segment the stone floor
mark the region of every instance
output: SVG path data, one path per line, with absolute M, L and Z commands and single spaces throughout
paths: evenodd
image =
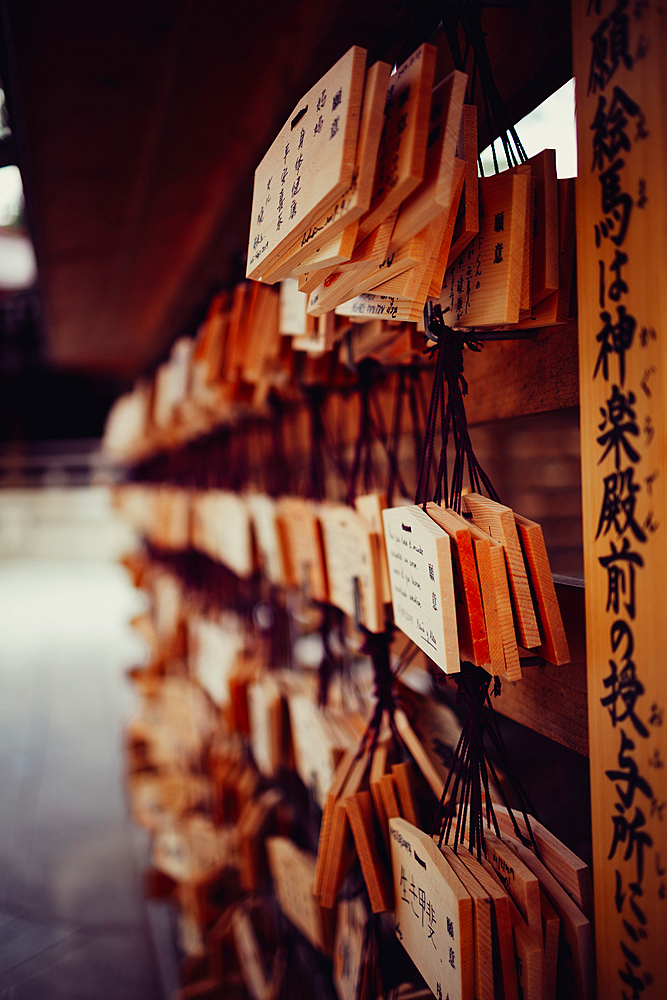
M 141 644 L 126 625 L 139 600 L 120 568 L 109 563 L 32 560 L 0 560 L 0 1000 L 161 999 L 174 990 L 169 929 L 165 909 L 145 904 L 141 895 L 140 876 L 147 843 L 128 817 L 122 782 L 122 725 L 133 712 L 133 695 L 122 673 L 127 666 L 144 658 Z

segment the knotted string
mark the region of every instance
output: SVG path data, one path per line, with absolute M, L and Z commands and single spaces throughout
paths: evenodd
M 460 513 L 464 473 L 467 464 L 470 485 L 473 491 L 481 492 L 482 485 L 492 499 L 498 500 L 498 496 L 491 482 L 475 456 L 469 433 L 463 397 L 468 393 L 468 386 L 463 373 L 463 347 L 479 352 L 481 346 L 472 336 L 446 326 L 440 306 L 425 308 L 425 326 L 430 338 L 437 342 L 429 351 L 436 356 L 436 366 L 425 434 L 423 438 L 415 498 L 415 503 L 425 507 L 428 500 L 428 482 L 433 461 L 433 455 L 438 419 L 440 423 L 441 446 L 433 501 L 438 505 L 444 500 L 445 505 Z M 455 456 L 450 485 L 448 483 L 447 448 L 450 431 L 454 440 Z M 445 382 L 447 386 L 447 400 L 445 404 L 444 389 Z
M 489 689 L 492 678 L 484 669 L 463 661 L 457 678 L 457 703 L 465 702 L 467 713 L 432 827 L 432 833 L 439 832 L 439 846 L 449 841 L 455 817 L 454 850 L 463 843 L 467 830 L 469 850 L 481 857 L 484 849 L 484 827 L 493 828 L 497 836 L 501 836 L 491 799 L 489 774 L 497 788 L 510 818 L 517 838 L 529 845 L 539 854 L 530 823 L 529 814 L 535 812 L 509 759 L 489 695 Z M 489 737 L 500 758 L 501 765 L 515 794 L 528 831 L 528 838 L 521 832 L 492 760 L 487 754 L 484 743 L 485 734 Z M 494 696 L 500 693 L 499 677 L 494 679 Z

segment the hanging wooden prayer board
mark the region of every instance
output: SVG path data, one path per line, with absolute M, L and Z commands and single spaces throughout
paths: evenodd
M 489 645 L 471 531 L 469 527 L 447 510 L 433 503 L 427 503 L 426 513 L 447 532 L 452 542 L 454 585 L 460 650 L 462 658 L 480 666 L 490 665 Z
M 364 946 L 368 916 L 368 912 L 362 896 L 351 899 L 341 899 L 337 910 L 336 933 L 333 958 L 333 971 L 334 981 L 340 1000 L 357 1000 L 359 982 L 365 960 Z
M 511 509 L 479 494 L 471 493 L 463 497 L 463 505 L 466 511 L 471 514 L 475 525 L 486 532 L 501 543 L 506 557 L 518 637 L 525 648 L 530 649 L 540 645 L 541 640 L 529 585 L 527 573 L 519 540 L 514 514 Z
M 257 168 L 255 174 L 246 276 L 258 280 L 274 266 L 281 254 L 290 247 L 296 232 L 302 233 L 314 222 L 349 188 L 354 171 L 365 73 L 366 51 L 354 45 L 299 102 Z
M 283 524 L 289 565 L 296 585 L 303 589 L 307 599 L 326 602 L 328 593 L 326 570 L 322 546 L 321 529 L 317 511 L 317 505 L 299 497 L 286 497 L 280 499 L 277 506 L 279 522 Z
M 429 835 L 402 819 L 391 819 L 389 823 L 396 904 L 396 934 L 435 996 L 455 1000 L 472 1000 L 475 995 L 474 945 L 472 899 Z
M 463 192 L 457 207 L 452 243 L 447 260 L 447 267 L 451 266 L 479 231 L 479 202 L 477 108 L 474 104 L 464 104 L 461 127 L 456 153 L 457 158 L 465 163 L 465 179 Z
M 359 513 L 352 508 L 341 504 L 322 504 L 319 509 L 327 571 L 330 603 L 344 611 L 353 621 L 357 621 L 372 632 L 383 632 L 385 626 L 381 584 L 381 549 L 379 537 Z
M 529 175 L 506 172 L 479 180 L 480 204 L 480 228 L 478 234 L 447 271 L 439 303 L 446 314 L 446 322 L 453 327 L 490 326 L 501 323 L 516 323 L 519 319 L 530 181 Z
M 320 907 L 312 893 L 313 880 L 315 869 L 315 858 L 299 848 L 289 839 L 282 837 L 269 837 L 266 842 L 267 853 L 274 886 L 279 905 L 285 915 L 315 947 L 327 954 L 331 954 L 333 944 L 330 920 Z
M 210 556 L 225 565 L 240 577 L 244 578 L 249 576 L 253 571 L 252 539 L 249 512 L 244 499 L 236 493 L 218 490 L 207 490 L 198 494 L 193 507 L 193 532 L 196 546 Z
M 399 208 L 401 204 L 417 187 L 423 179 L 426 154 L 430 105 L 437 50 L 432 45 L 422 44 L 391 76 L 385 102 L 385 120 L 381 136 L 370 207 L 360 222 L 359 238 L 363 239 L 391 212 Z
M 459 672 L 460 666 L 450 538 L 419 506 L 384 509 L 383 514 L 395 624 L 411 639 L 446 673 Z
M 366 74 L 354 169 L 350 185 L 330 207 L 305 230 L 301 232 L 292 248 L 264 280 L 276 281 L 285 272 L 301 271 L 304 261 L 310 261 L 310 267 L 319 267 L 311 258 L 316 258 L 336 235 L 344 231 L 346 240 L 351 237 L 355 242 L 358 228 L 354 223 L 369 208 L 377 159 L 378 146 L 384 121 L 384 109 L 391 68 L 387 63 L 377 62 L 370 67 Z M 349 227 L 354 227 L 354 231 L 348 233 Z
M 443 845 L 441 849 L 444 857 L 473 900 L 475 964 L 475 1000 L 495 1000 L 493 954 L 493 910 L 490 896 L 470 873 L 458 856 L 450 847 Z
M 402 203 L 392 236 L 390 250 L 397 250 L 410 238 L 425 227 L 440 212 L 449 211 L 455 192 L 454 182 L 455 154 L 460 131 L 467 78 L 465 73 L 455 70 L 433 90 L 432 95 L 423 181 L 415 191 Z

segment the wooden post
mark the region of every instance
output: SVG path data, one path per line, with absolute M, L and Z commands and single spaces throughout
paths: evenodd
M 667 92 L 667 13 L 655 0 L 573 0 L 573 37 L 578 126 L 577 237 L 583 505 L 592 814 L 598 989 L 599 998 L 661 998 L 667 996 L 667 466 L 667 250 L 666 177 L 667 125 L 664 96 Z

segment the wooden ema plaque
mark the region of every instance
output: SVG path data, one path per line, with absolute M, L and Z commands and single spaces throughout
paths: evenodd
M 319 315 L 333 308 L 353 295 L 356 288 L 366 286 L 374 282 L 377 274 L 383 275 L 394 262 L 388 254 L 388 246 L 396 215 L 395 211 L 389 215 L 355 250 L 349 263 L 327 274 L 319 273 L 319 282 L 310 294 L 307 307 L 309 315 Z M 397 269 L 401 263 L 406 269 L 421 257 L 425 240 L 424 236 L 420 234 L 412 239 L 396 263 Z
M 533 251 L 532 265 L 531 306 L 536 305 L 558 289 L 559 281 L 559 212 L 555 149 L 545 149 L 528 160 L 535 183 L 532 243 Z
M 337 911 L 336 932 L 333 959 L 333 973 L 335 986 L 340 1000 L 357 1000 L 358 992 L 364 961 L 364 946 L 366 929 L 368 922 L 368 912 L 362 896 L 351 899 L 344 899 L 339 902 Z
M 314 222 L 349 188 L 353 177 L 365 74 L 366 51 L 354 45 L 299 102 L 257 168 L 255 174 L 246 276 L 258 280 L 270 270 L 294 241 L 294 234 L 303 232 Z
M 533 817 L 529 817 L 532 832 L 538 847 L 542 861 L 589 920 L 593 921 L 593 893 L 590 870 L 587 865 L 562 843 L 547 829 Z M 505 833 L 514 836 L 514 828 L 508 813 L 502 805 L 494 803 L 494 810 L 503 837 Z M 527 828 L 522 815 L 514 814 L 523 836 L 527 836 Z
M 519 997 L 525 1000 L 547 1000 L 543 937 L 540 931 L 529 927 L 512 898 L 508 895 L 516 956 L 517 981 Z M 503 888 L 503 884 L 495 869 L 486 859 L 482 858 L 480 863 L 490 878 L 496 881 L 497 885 Z
M 383 632 L 385 625 L 381 586 L 381 549 L 379 535 L 372 531 L 363 517 L 352 508 L 343 505 L 321 504 L 320 515 L 329 586 L 329 602 L 344 611 L 353 621 L 357 620 L 371 632 Z
M 456 618 L 450 537 L 419 506 L 384 509 L 383 514 L 395 624 L 446 673 L 460 672 L 460 665 Z
M 541 526 L 535 522 L 514 513 L 514 516 L 521 544 L 538 621 L 539 629 L 543 642 L 534 649 L 551 663 L 562 665 L 570 662 L 569 649 L 554 585 Z
M 473 1000 L 475 993 L 475 972 L 472 899 L 430 837 L 403 819 L 389 820 L 395 896 L 396 934 L 437 999 Z
M 509 508 L 478 494 L 470 493 L 463 498 L 464 509 L 472 515 L 472 519 L 475 525 L 486 532 L 502 544 L 506 559 L 518 635 L 523 646 L 529 650 L 541 644 L 541 640 L 529 586 L 526 568 L 518 535 L 514 514 Z
M 445 210 L 448 214 L 455 195 L 455 155 L 460 132 L 464 97 L 467 84 L 467 75 L 455 70 L 435 88 L 432 93 L 425 163 L 423 181 L 415 191 L 403 201 L 396 222 L 389 251 L 395 251 L 431 222 L 434 217 Z
M 207 554 L 225 565 L 240 577 L 248 577 L 253 571 L 252 540 L 249 513 L 243 498 L 234 493 L 216 490 L 208 490 L 198 494 L 193 507 L 193 533 L 196 546 Z
M 506 842 L 506 847 L 536 879 L 546 897 L 560 919 L 563 936 L 566 946 L 563 950 L 564 977 L 568 994 L 580 1000 L 594 1000 L 596 995 L 593 932 L 591 924 L 570 898 L 554 877 L 532 851 L 522 845 L 519 841 L 504 833 L 503 838 Z
M 380 140 L 370 208 L 360 221 L 359 238 L 363 239 L 390 213 L 398 209 L 401 204 L 420 184 L 424 175 L 430 106 L 437 49 L 424 43 L 392 74 L 387 92 L 384 114 L 385 118 Z
M 493 675 L 505 675 L 509 681 L 521 680 L 521 674 L 504 553 L 501 543 L 454 511 L 449 510 L 450 517 L 459 524 L 468 528 L 472 536 L 489 647 L 490 662 L 486 669 Z
M 308 269 L 306 265 L 317 267 L 315 260 L 337 235 L 345 231 L 345 239 L 356 241 L 358 226 L 355 222 L 369 208 L 377 160 L 378 147 L 384 120 L 384 109 L 391 68 L 387 63 L 377 62 L 370 67 L 366 74 L 354 169 L 350 185 L 330 207 L 304 231 L 300 233 L 292 247 L 280 262 L 264 279 L 272 282 L 291 273 Z
M 312 893 L 312 887 L 315 868 L 315 858 L 299 848 L 289 839 L 282 837 L 269 837 L 266 842 L 267 853 L 276 896 L 281 909 L 285 915 L 316 949 L 330 955 L 332 950 L 332 937 L 330 920 L 320 907 Z
M 334 311 L 338 315 L 347 316 L 353 319 L 374 318 L 378 317 L 393 322 L 417 322 L 422 316 L 423 306 L 408 300 L 404 300 L 394 296 L 387 296 L 370 293 L 364 293 L 337 306 Z
M 441 247 L 447 231 L 449 217 L 449 213 L 443 212 L 426 227 L 425 242 L 421 260 L 398 276 L 390 277 L 375 289 L 381 294 L 394 294 L 406 299 L 420 303 L 424 307 Z
M 557 179 L 558 203 L 558 289 L 531 307 L 530 315 L 522 319 L 511 328 L 530 329 L 565 323 L 569 320 L 574 270 L 575 244 L 576 240 L 575 227 L 575 178 Z
M 323 602 L 327 602 L 328 592 L 326 570 L 322 546 L 321 529 L 316 504 L 298 497 L 286 497 L 279 500 L 277 506 L 278 516 L 284 527 L 288 561 L 292 571 L 295 584 L 303 589 L 308 599 Z
M 427 514 L 448 533 L 452 542 L 454 585 L 460 652 L 461 658 L 480 666 L 490 665 L 490 656 L 489 645 L 471 531 L 468 526 L 441 507 L 429 502 L 426 508 Z
M 450 267 L 479 231 L 478 144 L 477 121 L 477 107 L 472 104 L 464 104 L 461 127 L 456 153 L 456 157 L 466 163 L 464 188 L 458 204 L 451 246 L 446 266 Z
M 529 175 L 506 172 L 479 180 L 480 214 L 480 229 L 477 235 L 447 271 L 439 303 L 446 314 L 446 321 L 453 327 L 488 326 L 505 323 L 516 323 L 519 319 L 530 180 Z
M 236 950 L 243 978 L 252 1000 L 271 1000 L 270 984 L 267 978 L 257 937 L 246 904 L 234 908 L 231 919 L 232 928 Z
M 518 1000 L 519 996 L 518 991 L 516 961 L 509 896 L 505 889 L 495 880 L 485 868 L 482 862 L 477 860 L 469 851 L 461 849 L 457 856 L 491 899 L 494 917 L 494 977 L 497 984 L 502 984 L 502 994 L 505 1000 Z
M 443 845 L 441 849 L 444 857 L 473 900 L 475 965 L 475 1000 L 495 1000 L 493 950 L 493 912 L 491 898 L 470 873 L 458 856 L 450 847 Z
M 253 527 L 254 535 L 262 566 L 263 571 L 270 582 L 277 586 L 285 586 L 285 570 L 283 565 L 281 545 L 276 522 L 276 502 L 270 497 L 265 494 L 256 493 L 245 496 Z
M 390 588 L 382 512 L 387 506 L 387 499 L 384 493 L 372 493 L 356 496 L 355 501 L 355 507 L 369 525 L 372 531 L 376 533 L 380 540 L 380 558 L 382 603 L 389 603 L 391 599 L 391 592 Z M 352 352 L 354 357 L 356 352 Z

